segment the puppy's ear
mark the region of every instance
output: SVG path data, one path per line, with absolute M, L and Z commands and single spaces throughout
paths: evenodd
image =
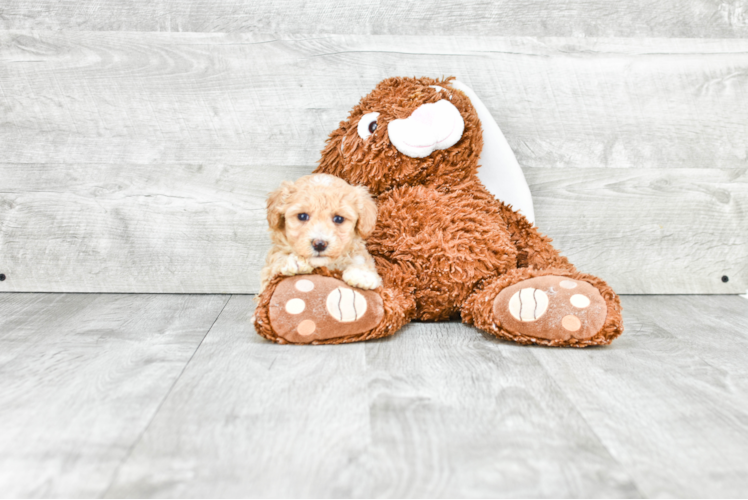
M 368 238 L 375 228 L 377 217 L 377 205 L 369 193 L 368 189 L 364 186 L 355 186 L 355 190 L 357 198 L 357 207 L 359 214 L 356 230 L 363 239 Z
M 272 230 L 282 230 L 285 222 L 284 215 L 288 198 L 292 194 L 295 189 L 294 184 L 289 181 L 283 181 L 278 189 L 269 194 L 267 201 L 267 218 L 269 226 Z

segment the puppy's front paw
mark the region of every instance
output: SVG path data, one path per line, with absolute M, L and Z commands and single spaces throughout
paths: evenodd
M 349 267 L 343 274 L 342 278 L 345 283 L 351 286 L 362 289 L 369 290 L 379 287 L 382 283 L 381 279 L 377 273 L 369 270 L 353 267 Z
M 295 255 L 289 255 L 285 264 L 281 269 L 281 274 L 288 276 L 291 276 L 299 274 L 308 274 L 312 272 L 313 266 L 309 262 L 302 258 Z

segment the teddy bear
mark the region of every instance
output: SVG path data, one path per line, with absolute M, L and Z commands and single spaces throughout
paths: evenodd
M 318 267 L 309 274 L 275 276 L 260 295 L 253 319 L 257 333 L 274 342 L 297 344 L 333 344 L 368 340 L 392 335 L 410 321 L 438 321 L 459 320 L 499 338 L 523 344 L 581 347 L 608 344 L 623 332 L 620 299 L 601 278 L 578 271 L 528 219 L 528 215 L 505 200 L 497 199 L 477 175 L 484 143 L 482 123 L 473 101 L 452 77 L 444 79 L 392 77 L 382 81 L 352 109 L 348 117 L 330 134 L 315 172 L 338 176 L 351 184 L 366 186 L 378 204 L 377 224 L 366 241 L 383 285 L 373 290 L 360 290 L 342 282 L 340 272 Z

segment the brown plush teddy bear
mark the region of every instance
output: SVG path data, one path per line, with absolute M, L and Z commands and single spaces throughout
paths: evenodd
M 458 318 L 500 338 L 526 344 L 581 347 L 609 343 L 623 331 L 619 298 L 603 280 L 580 272 L 564 258 L 521 212 L 494 198 L 477 176 L 483 141 L 481 121 L 469 97 L 453 81 L 424 78 L 390 78 L 383 81 L 352 110 L 349 116 L 329 137 L 316 173 L 329 173 L 354 184 L 367 186 L 378 203 L 378 221 L 366 244 L 384 284 L 368 292 L 345 285 L 340 274 L 320 267 L 310 274 L 274 277 L 259 297 L 254 324 L 259 335 L 279 343 L 317 344 L 351 342 L 389 336 L 411 320 L 440 321 Z

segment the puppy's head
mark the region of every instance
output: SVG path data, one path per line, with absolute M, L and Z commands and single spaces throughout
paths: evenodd
M 307 259 L 315 266 L 319 266 L 337 258 L 349 250 L 355 238 L 367 238 L 375 227 L 377 211 L 376 205 L 369 194 L 367 188 L 362 186 L 352 186 L 340 178 L 325 174 L 304 176 L 293 183 L 286 181 L 268 197 L 268 220 L 273 237 L 289 245 L 296 254 Z

